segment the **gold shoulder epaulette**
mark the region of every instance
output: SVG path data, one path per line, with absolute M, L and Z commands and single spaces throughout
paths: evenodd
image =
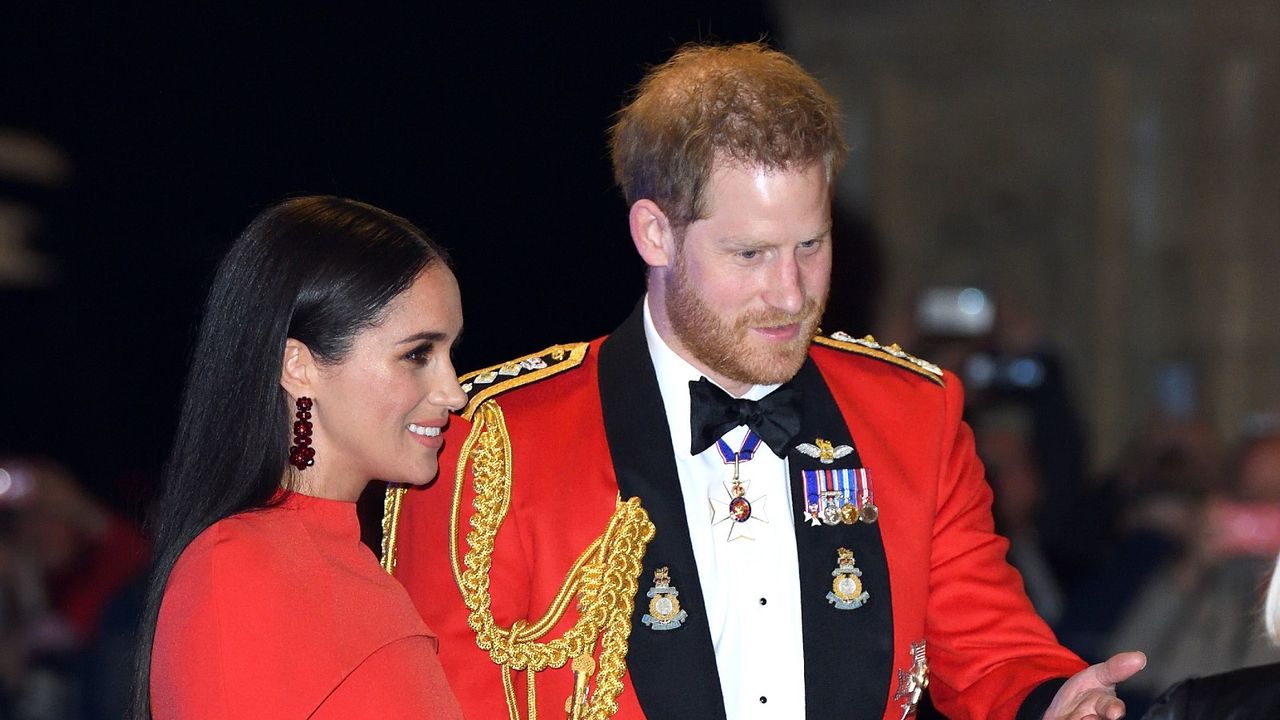
M 940 385 L 943 385 L 943 371 L 937 365 L 908 354 L 896 344 L 882 345 L 871 335 L 860 338 L 855 338 L 843 332 L 836 332 L 828 336 L 815 336 L 814 342 L 821 345 L 878 359 L 915 372 Z
M 462 388 L 470 398 L 461 415 L 470 421 L 476 408 L 487 400 L 518 387 L 535 382 L 578 366 L 584 360 L 589 344 L 585 343 L 556 345 L 539 352 L 463 375 L 459 380 Z

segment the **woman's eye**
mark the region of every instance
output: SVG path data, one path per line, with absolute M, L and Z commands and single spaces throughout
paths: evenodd
M 432 347 L 429 345 L 425 345 L 413 349 L 405 354 L 405 359 L 419 365 L 425 364 L 430 360 Z

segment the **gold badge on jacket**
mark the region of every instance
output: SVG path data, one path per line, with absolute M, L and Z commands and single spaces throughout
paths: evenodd
M 796 446 L 796 450 L 812 458 L 817 459 L 823 464 L 832 464 L 835 459 L 843 458 L 853 452 L 853 447 L 846 445 L 835 446 L 831 442 L 821 438 L 817 438 L 814 443 L 801 443 Z
M 838 565 L 832 572 L 833 579 L 831 591 L 827 593 L 826 599 L 838 609 L 843 610 L 850 610 L 858 608 L 865 604 L 869 599 L 869 594 L 865 589 L 861 580 L 862 572 L 856 565 L 852 551 L 846 548 L 839 548 L 837 552 L 838 556 Z
M 687 618 L 687 612 L 682 608 L 678 599 L 679 591 L 670 582 L 669 567 L 663 566 L 654 571 L 654 585 L 645 593 L 649 598 L 648 611 L 642 618 L 642 622 L 651 629 L 657 631 L 665 631 L 679 628 Z

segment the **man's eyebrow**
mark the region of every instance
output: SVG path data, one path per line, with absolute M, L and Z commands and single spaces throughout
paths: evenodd
M 807 240 L 819 240 L 832 233 L 834 222 L 828 222 L 816 233 Z
M 722 247 L 751 248 L 763 248 L 783 244 L 773 240 L 749 235 L 732 235 L 716 238 L 713 242 Z M 828 223 L 808 238 L 803 241 L 820 240 L 832 233 L 834 223 Z

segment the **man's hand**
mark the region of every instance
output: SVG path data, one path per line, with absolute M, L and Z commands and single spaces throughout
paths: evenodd
M 1092 665 L 1073 676 L 1059 689 L 1044 716 L 1044 720 L 1117 720 L 1125 716 L 1125 703 L 1117 698 L 1115 690 L 1117 684 L 1126 680 L 1146 666 L 1146 656 L 1140 652 L 1123 652 L 1115 655 L 1103 663 Z

